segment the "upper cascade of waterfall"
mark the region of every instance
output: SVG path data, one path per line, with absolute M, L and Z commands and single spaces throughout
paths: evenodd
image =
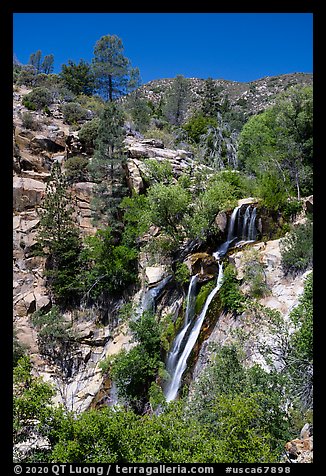
M 180 385 L 182 376 L 186 368 L 188 358 L 196 342 L 200 332 L 202 324 L 205 318 L 207 311 L 212 300 L 222 285 L 223 281 L 223 264 L 219 262 L 219 271 L 216 285 L 207 298 L 203 308 L 200 314 L 193 324 L 191 329 L 191 320 L 186 324 L 176 338 L 172 348 L 173 352 L 169 357 L 167 366 L 171 376 L 171 379 L 165 389 L 166 402 L 170 402 L 176 398 Z M 178 359 L 178 354 L 175 354 L 176 349 L 181 350 L 182 347 L 181 342 L 185 340 L 183 350 Z M 175 355 L 172 361 L 171 355 Z M 189 299 L 187 305 L 189 304 Z M 171 359 L 169 364 L 170 357 Z
M 257 208 L 249 204 L 243 213 L 241 213 L 242 205 L 235 207 L 230 217 L 228 225 L 227 239 L 213 254 L 214 259 L 218 259 L 226 254 L 231 244 L 252 242 L 256 240 L 257 236 L 256 220 L 257 214 Z

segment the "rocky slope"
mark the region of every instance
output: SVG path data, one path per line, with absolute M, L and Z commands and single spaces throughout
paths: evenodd
M 214 82 L 220 90 L 221 102 L 227 97 L 230 102 L 230 106 L 236 110 L 241 111 L 247 115 L 256 114 L 264 110 L 268 107 L 274 104 L 277 95 L 287 90 L 289 87 L 297 85 L 306 86 L 311 86 L 313 82 L 313 75 L 308 73 L 293 73 L 276 76 L 269 76 L 250 82 L 242 82 L 230 81 L 222 79 L 215 79 Z M 149 82 L 142 86 L 139 90 L 140 95 L 156 104 L 164 97 L 171 86 L 173 78 L 154 80 Z M 189 114 L 197 109 L 201 102 L 199 91 L 202 90 L 205 80 L 197 78 L 187 78 L 190 85 L 190 97 Z

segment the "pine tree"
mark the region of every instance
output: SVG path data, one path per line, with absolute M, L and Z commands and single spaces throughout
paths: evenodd
M 211 78 L 207 78 L 204 83 L 203 89 L 199 93 L 202 97 L 202 105 L 201 109 L 204 116 L 212 117 L 216 117 L 217 113 L 221 111 L 220 98 L 220 92 L 222 88 L 216 85 L 215 81 Z
M 173 81 L 171 88 L 167 96 L 166 103 L 164 107 L 164 114 L 168 121 L 173 125 L 180 126 L 184 121 L 190 96 L 189 95 L 189 85 L 187 80 L 183 75 L 178 75 Z
M 49 74 L 53 73 L 54 67 L 54 55 L 52 54 L 48 55 L 46 55 L 43 60 L 41 67 L 41 71 L 42 70 L 44 74 Z
M 38 240 L 47 258 L 46 267 L 47 284 L 52 292 L 55 301 L 62 304 L 67 304 L 73 301 L 77 297 L 79 288 L 78 279 L 78 260 L 81 247 L 80 248 L 79 234 L 73 218 L 73 213 L 72 200 L 67 191 L 67 182 L 65 177 L 62 173 L 60 164 L 56 161 L 52 168 L 51 175 L 46 188 L 46 194 L 42 207 L 38 236 Z
M 63 64 L 60 76 L 64 83 L 75 95 L 83 94 L 91 96 L 94 91 L 94 76 L 91 67 L 88 63 L 81 59 L 79 63 L 77 64 L 71 60 L 68 60 L 68 64 Z
M 123 55 L 124 46 L 121 39 L 115 35 L 107 35 L 102 37 L 97 41 L 94 49 L 93 68 L 95 76 L 97 89 L 103 97 L 111 102 L 116 98 L 128 93 L 139 85 L 139 70 L 131 66 L 130 60 Z
M 109 102 L 101 114 L 94 156 L 89 167 L 92 178 L 96 183 L 93 201 L 93 215 L 95 223 L 101 221 L 105 226 L 109 225 L 115 233 L 121 228 L 121 211 L 118 207 L 123 197 L 127 195 L 127 190 L 125 168 L 126 157 L 123 144 L 124 134 L 123 126 L 124 122 L 123 114 L 116 104 Z
M 41 50 L 37 50 L 36 52 L 31 54 L 29 60 L 29 64 L 33 66 L 35 73 L 38 74 L 41 72 L 41 58 L 42 54 Z

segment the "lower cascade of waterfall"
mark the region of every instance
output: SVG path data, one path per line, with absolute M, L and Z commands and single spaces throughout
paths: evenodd
M 257 236 L 256 221 L 256 208 L 249 204 L 243 213 L 241 213 L 242 206 L 237 206 L 231 214 L 228 226 L 227 238 L 213 254 L 213 257 L 218 260 L 219 270 L 216 285 L 207 298 L 203 308 L 196 320 L 195 317 L 195 306 L 196 286 L 198 279 L 198 275 L 192 276 L 189 286 L 187 298 L 187 303 L 184 324 L 174 340 L 170 351 L 167 358 L 166 366 L 167 370 L 170 375 L 170 379 L 165 386 L 164 392 L 167 403 L 173 400 L 177 397 L 181 382 L 182 377 L 186 369 L 188 358 L 197 340 L 210 303 L 222 285 L 223 281 L 223 265 L 220 260 L 227 252 L 231 245 L 240 245 L 246 243 L 255 241 Z
M 173 344 L 167 360 L 167 370 L 169 371 L 171 378 L 164 391 L 167 403 L 174 400 L 177 396 L 183 374 L 186 369 L 188 358 L 196 342 L 200 332 L 202 324 L 205 318 L 207 311 L 212 300 L 222 285 L 223 279 L 223 264 L 219 262 L 219 271 L 216 285 L 207 298 L 204 306 L 198 318 L 193 322 L 191 319 L 193 315 L 193 309 L 190 313 L 188 307 L 192 305 L 192 300 L 188 297 L 193 294 L 194 284 L 197 275 L 193 276 L 189 286 L 187 306 L 185 321 L 183 327 L 177 336 Z

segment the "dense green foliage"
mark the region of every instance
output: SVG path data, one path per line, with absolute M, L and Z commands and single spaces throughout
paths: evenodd
M 38 240 L 40 246 L 47 258 L 46 271 L 47 281 L 49 286 L 53 293 L 55 299 L 60 303 L 65 304 L 72 303 L 75 299 L 80 289 L 80 284 L 78 280 L 79 268 L 79 256 L 81 249 L 81 243 L 79 237 L 79 233 L 73 215 L 74 211 L 71 198 L 68 192 L 68 186 L 67 181 L 61 170 L 60 164 L 56 161 L 52 168 L 51 175 L 46 187 L 46 193 L 40 213 L 40 225 L 38 231 Z
M 216 119 L 197 113 L 196 115 L 192 116 L 190 120 L 182 127 L 187 131 L 189 139 L 195 142 L 199 144 L 200 138 L 203 134 L 207 133 L 209 126 L 217 126 L 217 122 Z
M 43 87 L 35 87 L 30 93 L 26 94 L 23 98 L 23 105 L 30 110 L 39 110 L 43 108 L 52 104 L 53 100 L 51 92 L 47 89 Z
M 64 85 L 76 95 L 81 94 L 92 95 L 94 88 L 94 76 L 91 67 L 88 63 L 81 59 L 78 64 L 77 64 L 71 60 L 69 60 L 67 65 L 63 63 L 60 75 L 61 79 L 62 78 Z
M 112 234 L 112 230 L 109 227 L 104 229 L 98 229 L 95 235 L 86 238 L 84 244 L 84 248 L 81 254 L 81 259 L 84 264 L 84 270 L 82 274 L 83 285 L 86 293 L 89 297 L 94 298 L 101 296 L 104 292 L 111 295 L 120 294 L 125 290 L 127 286 L 137 281 L 137 260 L 138 253 L 136 249 L 122 244 L 116 244 Z
M 265 457 L 269 461 L 277 460 L 279 451 L 282 451 L 282 441 L 286 441 L 290 437 L 289 428 L 285 412 L 282 408 L 285 398 L 282 391 L 283 382 L 279 372 L 268 373 L 256 364 L 247 370 L 243 365 L 241 356 L 235 347 L 214 347 L 214 359 L 201 375 L 194 385 L 194 392 L 190 400 L 188 410 L 192 415 L 196 415 L 199 420 L 209 426 L 219 440 L 225 443 L 224 449 L 227 455 L 226 461 L 243 462 L 256 462 Z M 204 399 L 205 405 L 200 405 Z
M 285 274 L 295 275 L 303 272 L 311 267 L 313 263 L 313 222 L 309 220 L 305 223 L 296 225 L 281 241 L 280 245 L 282 261 L 282 266 Z
M 234 266 L 228 264 L 224 270 L 223 279 L 223 285 L 219 292 L 219 296 L 221 300 L 222 306 L 229 311 L 233 312 L 237 314 L 241 313 L 244 309 L 244 304 L 245 298 L 240 290 L 240 286 L 239 282 L 236 277 L 236 272 Z
M 240 135 L 238 153 L 241 166 L 248 172 L 256 176 L 262 189 L 262 198 L 267 198 L 267 203 L 276 194 L 271 204 L 272 209 L 276 207 L 279 200 L 284 203 L 285 198 L 295 194 L 300 198 L 301 194 L 309 195 L 312 191 L 312 151 L 313 143 L 312 88 L 291 88 L 278 99 L 276 105 L 258 115 L 253 116 L 244 126 Z

